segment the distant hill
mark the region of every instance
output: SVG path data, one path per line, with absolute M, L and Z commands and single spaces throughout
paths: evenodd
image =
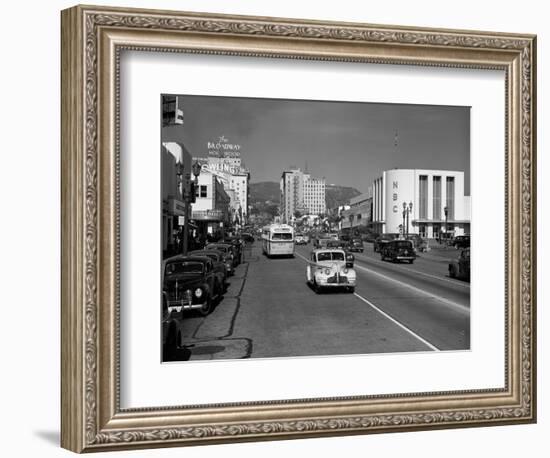
M 250 204 L 253 205 L 262 203 L 271 202 L 278 205 L 280 201 L 280 186 L 278 182 L 260 182 L 256 183 L 250 183 Z M 334 185 L 326 185 L 326 200 L 327 208 L 331 209 L 344 204 L 349 203 L 350 199 L 361 194 L 357 189 L 350 187 Z
M 335 185 L 326 185 L 326 204 L 328 209 L 332 209 L 345 204 L 349 204 L 349 200 L 361 194 L 357 189 L 350 187 Z
M 250 195 L 250 204 L 253 205 L 256 203 L 264 203 L 269 201 L 274 203 L 279 204 L 280 198 L 280 187 L 279 183 L 275 182 L 259 182 L 257 183 L 250 183 L 249 187 Z

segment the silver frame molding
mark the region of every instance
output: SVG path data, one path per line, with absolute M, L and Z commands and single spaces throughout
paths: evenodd
M 536 213 L 536 36 L 527 35 L 283 19 L 85 6 L 78 6 L 62 11 L 62 172 L 62 298 L 61 311 L 62 401 L 61 446 L 76 452 L 84 452 L 264 440 L 525 423 L 536 420 Z M 119 403 L 118 303 L 119 149 L 119 57 L 124 49 L 152 52 L 200 53 L 263 57 L 504 70 L 506 77 L 506 139 L 506 165 L 505 278 L 506 337 L 505 388 L 488 390 L 345 397 L 198 406 L 173 406 L 154 409 L 121 409 Z

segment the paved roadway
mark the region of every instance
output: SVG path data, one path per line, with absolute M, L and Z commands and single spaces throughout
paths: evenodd
M 470 334 L 469 283 L 451 279 L 446 275 L 448 259 L 457 257 L 458 252 L 453 249 L 422 254 L 413 264 L 395 264 L 383 261 L 372 250 L 372 245 L 366 244 L 364 253 L 355 253 L 356 259 L 355 267 L 358 278 L 355 293 L 337 292 L 315 293 L 305 282 L 306 263 L 312 246 L 296 246 L 296 256 L 290 259 L 270 259 L 261 254 L 261 244 L 257 242 L 246 250 L 244 263 L 237 268 L 236 275 L 231 277 L 228 291 L 210 315 L 204 318 L 190 313 L 180 325 L 182 345 L 186 347 L 186 359 L 223 359 L 401 352 L 459 350 L 470 349 Z

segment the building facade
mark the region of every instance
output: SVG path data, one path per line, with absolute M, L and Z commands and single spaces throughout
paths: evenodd
M 324 178 L 320 179 L 312 177 L 311 175 L 303 172 L 299 169 L 288 170 L 283 171 L 280 182 L 281 199 L 280 202 L 281 207 L 280 214 L 283 222 L 289 224 L 295 220 L 297 214 L 304 215 L 320 215 L 326 213 L 326 184 Z
M 197 226 L 198 233 L 204 237 L 208 234 L 212 235 L 216 233 L 230 222 L 231 216 L 230 197 L 226 191 L 223 184 L 216 175 L 203 169 L 198 177 L 197 184 L 195 188 L 196 194 L 195 202 L 192 205 L 192 212 L 191 217 Z
M 223 136 L 214 142 L 207 142 L 207 147 L 208 153 L 206 157 L 200 157 L 192 158 L 201 164 L 203 171 L 210 173 L 216 176 L 224 186 L 225 191 L 231 196 L 231 208 L 233 208 L 233 224 L 241 225 L 247 222 L 249 210 L 248 206 L 249 202 L 249 192 L 250 172 L 245 166 L 241 158 L 240 145 L 231 143 Z
M 424 169 L 395 169 L 382 172 L 382 176 L 376 179 L 372 186 L 372 207 L 373 231 L 380 233 L 399 233 L 405 232 L 419 234 L 424 237 L 433 238 L 439 238 L 442 233 L 450 233 L 454 235 L 461 235 L 470 232 L 470 196 L 464 196 L 464 172 L 458 171 L 430 170 Z
M 188 184 L 191 174 L 191 155 L 182 143 L 168 141 L 162 143 L 161 150 L 161 154 L 162 182 L 161 187 L 162 209 L 162 250 L 166 253 L 175 251 L 176 237 L 184 223 L 187 203 L 184 200 L 182 192 Z
M 344 232 L 353 232 L 353 230 L 362 227 L 366 227 L 372 224 L 373 201 L 371 191 L 350 199 L 349 206 L 347 206 L 338 213 L 341 218 L 340 223 L 340 229 Z

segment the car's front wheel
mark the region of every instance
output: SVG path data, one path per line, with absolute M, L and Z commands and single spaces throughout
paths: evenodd
M 211 296 L 208 296 L 208 297 L 205 303 L 199 310 L 200 314 L 204 316 L 208 315 L 210 313 L 212 306 L 212 301 Z
M 449 277 L 452 278 L 456 278 L 456 271 L 455 267 L 451 265 L 450 267 L 449 265 Z
M 314 278 L 313 280 L 312 287 L 316 294 L 320 294 L 321 292 L 320 286 L 319 286 Z
M 347 291 L 352 294 L 355 292 L 355 287 L 353 286 L 349 287 L 348 287 Z

